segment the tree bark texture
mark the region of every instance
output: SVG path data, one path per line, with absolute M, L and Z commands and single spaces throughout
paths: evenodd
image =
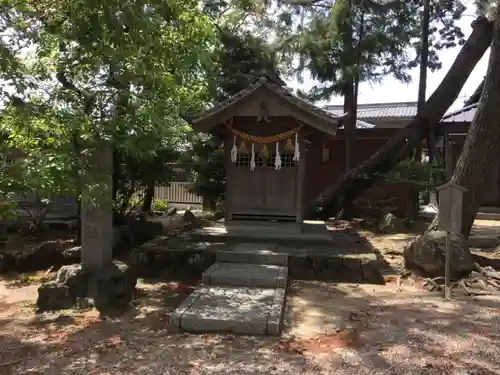
M 480 17 L 472 23 L 473 31 L 459 53 L 453 64 L 441 83 L 436 89 L 425 104 L 421 117 L 413 120 L 395 136 L 389 140 L 386 144 L 369 158 L 344 175 L 334 184 L 329 187 L 317 198 L 313 201 L 306 216 L 314 216 L 325 219 L 335 215 L 347 202 L 351 202 L 381 177 L 404 160 L 411 156 L 414 149 L 421 143 L 423 138 L 438 124 L 445 113 L 457 98 L 470 74 L 491 43 L 493 31 L 493 24 L 484 17 Z
M 345 173 L 355 167 L 355 156 L 357 109 L 355 94 L 355 78 L 349 70 L 353 66 L 358 62 L 356 58 L 357 52 L 353 45 L 354 41 L 353 34 L 353 21 L 354 13 L 352 7 L 352 1 L 349 1 L 348 8 L 348 13 L 342 26 L 343 32 L 343 43 L 345 58 L 345 67 L 341 77 L 345 81 L 343 90 L 344 100 L 344 113 L 348 113 L 348 117 L 344 123 L 345 151 Z M 356 71 L 356 76 L 360 73 Z
M 466 188 L 467 192 L 464 196 L 462 215 L 462 234 L 467 238 L 470 232 L 479 207 L 481 191 L 491 168 L 498 168 L 500 160 L 500 128 L 499 124 L 500 114 L 500 9 L 497 8 L 494 26 L 493 37 L 487 73 L 484 83 L 477 110 L 469 130 L 467 138 L 452 177 L 453 182 Z

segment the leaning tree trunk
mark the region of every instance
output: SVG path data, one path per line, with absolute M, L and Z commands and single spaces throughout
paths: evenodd
M 410 156 L 414 149 L 422 140 L 439 122 L 442 117 L 457 98 L 470 74 L 491 43 L 493 31 L 493 24 L 484 17 L 480 17 L 472 23 L 473 31 L 461 50 L 444 79 L 434 92 L 426 103 L 421 117 L 413 120 L 393 138 L 389 140 L 386 144 L 368 159 L 344 175 L 333 185 L 329 187 L 317 198 L 312 202 L 308 216 L 318 216 L 325 219 L 338 212 L 347 202 L 351 202 L 362 192 L 373 185 L 375 181 Z
M 464 196 L 462 220 L 462 234 L 467 238 L 470 232 L 479 207 L 480 193 L 491 168 L 498 168 L 500 160 L 500 128 L 499 124 L 500 114 L 500 8 L 497 8 L 487 74 L 484 83 L 483 90 L 476 113 L 473 120 L 465 143 L 452 177 L 453 182 L 466 188 L 467 192 Z

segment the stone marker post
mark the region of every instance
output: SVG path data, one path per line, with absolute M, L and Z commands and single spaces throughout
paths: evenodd
M 461 233 L 463 195 L 466 189 L 458 185 L 451 182 L 448 182 L 437 188 L 439 196 L 439 208 L 438 213 L 439 225 L 439 229 L 446 231 L 445 266 L 445 298 L 450 300 L 451 296 L 450 283 L 451 285 L 451 255 L 450 232 Z
M 112 210 L 112 193 L 113 151 L 109 144 L 103 142 L 102 146 L 92 151 L 92 154 L 86 158 L 86 174 L 82 191 L 81 219 L 82 241 L 81 259 L 83 268 L 94 271 L 99 270 L 111 264 L 112 260 L 113 235 Z

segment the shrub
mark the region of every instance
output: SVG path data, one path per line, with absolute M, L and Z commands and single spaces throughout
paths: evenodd
M 154 210 L 164 210 L 168 209 L 168 200 L 164 200 L 165 199 L 161 200 L 155 200 L 154 203 Z

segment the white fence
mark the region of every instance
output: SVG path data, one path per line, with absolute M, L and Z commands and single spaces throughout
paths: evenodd
M 166 200 L 170 203 L 177 203 L 198 204 L 202 204 L 202 198 L 196 194 L 192 193 L 188 190 L 190 183 L 186 182 L 173 182 L 166 186 L 155 186 L 154 200 Z

